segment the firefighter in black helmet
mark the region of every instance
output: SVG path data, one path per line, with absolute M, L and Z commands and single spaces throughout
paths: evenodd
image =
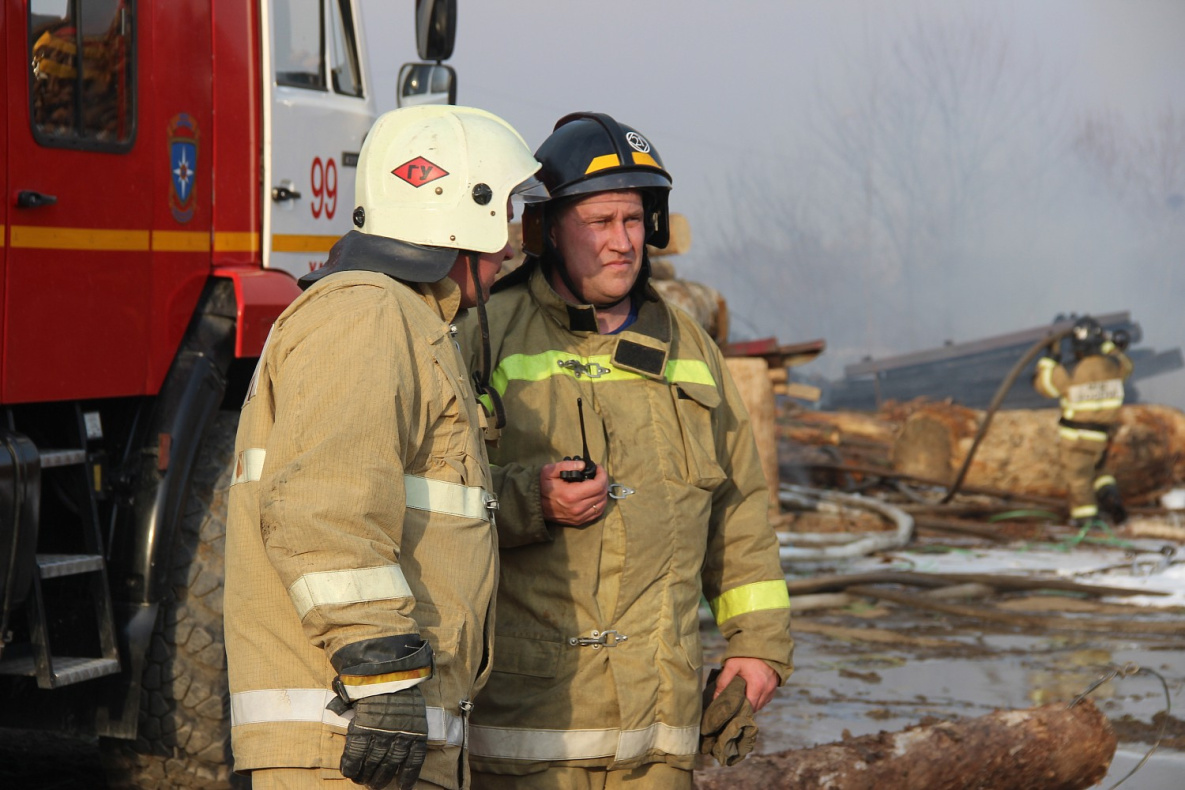
M 791 671 L 790 605 L 767 510 L 768 492 L 747 415 L 718 347 L 689 315 L 667 304 L 650 285 L 646 246 L 664 247 L 669 239 L 668 196 L 672 180 L 647 137 L 605 114 L 579 113 L 564 117 L 536 153 L 549 200 L 524 207 L 525 264 L 493 286 L 487 331 L 495 360 L 489 390 L 503 400 L 506 424 L 490 454 L 499 501 L 500 587 L 496 611 L 498 640 L 491 683 L 476 701 L 469 731 L 475 790 L 530 790 L 629 785 L 641 788 L 689 788 L 699 750 L 728 763 L 752 748 L 752 712 L 766 704 Z M 721 673 L 708 694 L 732 705 L 702 719 L 698 612 L 702 590 L 728 643 Z M 462 341 L 478 349 L 477 327 L 468 323 Z M 702 721 L 711 721 L 713 734 L 700 741 Z
M 1060 362 L 1060 342 L 1039 360 L 1033 382 L 1036 390 L 1045 397 L 1060 399 L 1062 415 L 1059 421 L 1060 452 L 1068 494 L 1068 506 L 1072 524 L 1080 528 L 1083 536 L 1092 528 L 1106 526 L 1099 518 L 1100 507 L 1117 525 L 1123 523 L 1127 516 L 1116 480 L 1105 468 L 1109 442 L 1124 399 L 1124 380 L 1132 373 L 1132 363 L 1124 353 L 1129 343 L 1128 332 L 1119 329 L 1109 335 L 1097 321 L 1088 315 L 1076 320 L 1070 339 L 1075 361 L 1069 369 Z

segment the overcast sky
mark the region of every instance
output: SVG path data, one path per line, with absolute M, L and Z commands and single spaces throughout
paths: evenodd
M 459 0 L 457 45 L 450 63 L 458 72 L 458 103 L 482 107 L 506 118 L 536 148 L 560 116 L 575 110 L 606 111 L 650 137 L 674 178 L 671 207 L 689 217 L 694 241 L 691 252 L 674 261 L 680 276 L 708 283 L 725 293 L 732 314 L 734 338 L 774 335 L 784 343 L 823 337 L 830 347 L 816 369 L 830 376 L 866 355 L 880 357 L 1047 324 L 1057 313 L 1129 311 L 1144 328 L 1145 344 L 1164 351 L 1185 341 L 1185 185 L 1185 160 L 1152 167 L 1168 173 L 1150 208 L 1132 196 L 1133 170 L 1106 152 L 1125 151 L 1148 168 L 1157 121 L 1174 112 L 1176 138 L 1185 123 L 1185 0 L 812 0 L 808 2 L 672 0 L 521 0 L 503 3 Z M 392 108 L 398 65 L 415 58 L 411 2 L 362 0 L 380 110 Z M 1185 375 L 1175 374 L 1141 384 L 1142 395 L 1185 407 Z M 1087 119 L 1106 117 L 1118 148 L 1076 146 Z

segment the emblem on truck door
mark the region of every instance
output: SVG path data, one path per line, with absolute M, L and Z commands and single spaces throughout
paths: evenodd
M 417 188 L 431 182 L 448 175 L 447 171 L 423 157 L 417 157 L 390 171 L 396 176 L 412 186 Z
M 194 215 L 198 155 L 200 135 L 193 117 L 186 113 L 179 113 L 170 120 L 167 131 L 168 147 L 170 162 L 170 178 L 169 205 L 175 221 L 182 223 L 188 222 Z

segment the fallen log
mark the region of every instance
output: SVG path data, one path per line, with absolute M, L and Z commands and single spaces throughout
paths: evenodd
M 733 767 L 696 771 L 693 786 L 699 790 L 750 788 L 813 790 L 881 790 L 885 788 L 925 788 L 929 790 L 1077 790 L 1095 785 L 1105 776 L 1115 753 L 1117 738 L 1102 712 L 1088 699 L 1072 708 L 1057 704 L 1024 710 L 999 711 L 971 720 L 918 725 L 899 732 L 862 736 L 807 749 L 751 756 Z
M 1002 623 L 1015 626 L 1077 632 L 1111 633 L 1162 634 L 1180 637 L 1183 632 L 1180 622 L 1148 621 L 1129 619 L 1073 618 L 1066 616 L 1042 616 L 1003 611 L 994 608 L 950 603 L 912 594 L 872 587 L 856 585 L 847 589 L 848 594 L 873 598 L 925 610 L 931 610 L 953 615 Z
M 994 488 L 1027 495 L 1056 498 L 1066 495 L 1059 452 L 1058 409 L 999 411 L 978 448 L 965 477 L 968 488 Z M 1107 468 L 1114 474 L 1126 498 L 1133 503 L 1147 499 L 1185 479 L 1185 413 L 1164 405 L 1137 404 L 1123 407 L 1113 433 Z M 917 406 L 905 420 L 892 446 L 891 461 L 893 469 L 906 475 L 940 481 L 950 486 L 962 465 L 985 413 L 948 403 L 930 403 Z
M 842 574 L 822 575 L 804 579 L 788 580 L 787 585 L 790 596 L 827 592 L 844 592 L 855 586 L 874 584 L 897 584 L 909 586 L 936 588 L 965 583 L 977 583 L 1003 590 L 1054 590 L 1096 596 L 1116 597 L 1130 595 L 1166 596 L 1168 592 L 1101 585 L 1086 584 L 1066 579 L 1059 579 L 984 573 L 962 573 L 950 574 L 922 573 L 906 571 L 876 571 L 854 574 Z

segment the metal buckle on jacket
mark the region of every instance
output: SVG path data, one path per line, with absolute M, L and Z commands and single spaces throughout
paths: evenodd
M 500 503 L 496 495 L 485 491 L 485 507 L 490 513 L 494 513 L 500 509 Z
M 594 379 L 598 378 L 611 372 L 611 369 L 603 366 L 595 362 L 585 364 L 575 359 L 557 360 L 557 366 L 570 370 L 577 379 L 584 375 Z
M 593 630 L 590 637 L 572 637 L 568 639 L 570 646 L 591 646 L 594 650 L 603 647 L 614 647 L 628 639 L 627 635 L 620 634 L 615 630 L 611 630 L 601 631 Z
M 609 486 L 608 496 L 612 499 L 619 500 L 623 499 L 637 492 L 633 489 L 620 483 L 611 483 Z

